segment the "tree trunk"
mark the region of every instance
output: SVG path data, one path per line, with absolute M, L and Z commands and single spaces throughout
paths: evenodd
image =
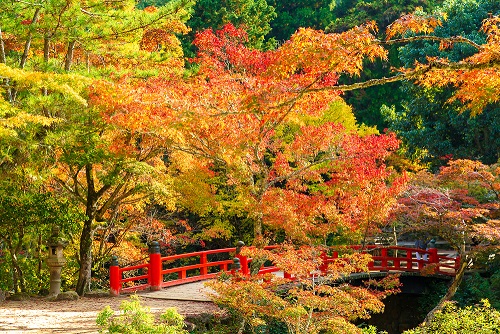
M 12 273 L 13 289 L 14 293 L 16 293 L 20 291 L 19 280 L 19 274 L 16 268 L 18 267 L 17 265 L 17 261 L 16 256 L 15 254 L 11 252 L 11 261 Z
M 50 48 L 50 37 L 46 36 L 44 38 L 44 48 L 43 52 L 44 56 L 44 64 L 47 64 L 49 60 Z
M 22 57 L 21 56 L 20 66 L 21 70 L 25 65 L 28 58 L 30 48 L 32 39 L 32 35 L 30 31 L 27 39 L 25 43 L 25 46 Z M 40 7 L 38 7 L 35 11 L 32 21 L 30 25 L 34 25 L 38 19 L 40 12 Z
M 66 56 L 65 65 L 65 71 L 70 71 L 73 59 L 74 48 L 76 43 L 76 41 L 73 41 L 69 42 Z
M 42 246 L 43 242 L 42 235 L 41 232 L 38 236 L 37 243 L 36 251 L 37 255 L 37 263 L 38 261 L 37 268 L 37 276 L 40 277 L 41 277 L 41 273 L 43 264 L 42 253 Z
M 421 326 L 429 326 L 434 318 L 436 313 L 437 312 L 443 309 L 445 302 L 450 301 L 455 294 L 462 281 L 466 270 L 469 265 L 470 260 L 465 257 L 462 257 L 463 261 L 461 261 L 459 269 L 446 294 L 442 298 L 436 306 L 427 314 L 425 319 Z
M 86 220 L 85 220 L 80 239 L 79 261 L 80 267 L 78 280 L 76 286 L 76 292 L 82 297 L 88 289 L 91 281 L 92 257 L 92 250 L 93 236 L 94 232 L 92 226 L 95 216 L 96 210 L 95 206 L 98 200 L 98 196 L 95 191 L 93 168 L 92 164 L 87 164 L 85 167 L 85 175 L 87 183 L 86 208 Z
M 44 50 L 43 48 L 44 60 L 45 70 L 49 69 L 48 68 L 49 57 L 50 51 L 50 37 L 46 36 L 44 36 Z M 46 87 L 43 87 L 43 95 L 46 96 L 48 95 L 48 92 Z
M 0 27 L 0 63 L 2 63 L 6 64 L 6 58 L 4 41 L 2 35 L 2 31 Z M 7 97 L 9 102 L 11 103 L 13 102 L 12 97 L 12 91 L 10 87 L 8 88 L 7 89 Z M 9 80 L 7 79 L 4 80 L 6 86 L 8 87 L 9 85 Z
M 89 217 L 85 220 L 80 239 L 80 245 L 79 258 L 80 266 L 78 280 L 76 286 L 76 291 L 78 295 L 83 296 L 88 290 L 91 280 L 92 258 L 92 242 L 93 238 L 92 223 L 93 219 Z
M 4 43 L 2 35 L 2 31 L 0 27 L 0 63 L 2 63 L 6 64 L 5 44 Z
M 23 272 L 19 265 L 18 258 L 17 260 L 17 255 L 14 251 L 12 254 L 11 252 L 11 263 L 13 271 L 13 281 L 14 291 L 17 292 L 21 291 L 22 292 L 26 292 L 26 287 L 24 279 Z
M 262 234 L 262 223 L 260 219 L 256 219 L 254 223 L 254 240 L 258 242 L 257 243 L 261 241 L 263 237 Z M 254 244 L 256 247 L 255 243 L 254 241 Z

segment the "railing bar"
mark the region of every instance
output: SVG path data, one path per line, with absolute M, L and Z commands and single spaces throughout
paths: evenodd
M 147 268 L 149 267 L 149 263 L 147 263 L 143 264 L 134 266 L 120 268 L 120 272 L 122 272 L 134 270 L 143 268 Z
M 148 279 L 149 276 L 147 274 L 145 275 L 137 276 L 125 278 L 121 280 L 122 283 L 134 281 L 144 279 Z

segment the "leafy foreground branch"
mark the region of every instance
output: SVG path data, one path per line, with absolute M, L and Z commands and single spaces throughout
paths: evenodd
M 178 313 L 175 308 L 167 308 L 164 313 L 160 316 L 160 321 L 156 323 L 154 314 L 150 313 L 150 308 L 141 305 L 138 296 L 134 295 L 130 297 L 130 301 L 123 301 L 120 307 L 120 311 L 118 315 L 107 305 L 98 315 L 96 322 L 100 329 L 99 333 L 147 334 L 187 334 L 188 332 L 183 329 L 184 325 L 184 317 Z
M 272 323 L 280 322 L 285 324 L 289 334 L 344 333 L 361 333 L 361 329 L 352 324 L 355 319 L 369 319 L 371 314 L 383 312 L 384 306 L 381 300 L 390 294 L 398 292 L 399 280 L 394 276 L 390 276 L 380 281 L 370 281 L 364 286 L 354 286 L 341 282 L 341 278 L 356 272 L 366 272 L 371 258 L 368 254 L 353 253 L 337 259 L 326 267 L 323 263 L 324 251 L 314 247 L 302 247 L 296 250 L 291 246 L 286 246 L 276 252 L 259 249 L 247 249 L 242 252 L 247 256 L 251 256 L 254 261 L 270 260 L 292 278 L 281 278 L 271 274 L 243 276 L 239 275 L 233 276 L 221 275 L 219 279 L 207 284 L 218 293 L 213 295 L 213 300 L 221 307 L 227 310 L 242 321 L 238 333 L 249 331 L 256 332 L 266 331 Z

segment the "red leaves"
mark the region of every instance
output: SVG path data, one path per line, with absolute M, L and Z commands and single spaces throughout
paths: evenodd
M 494 220 L 487 220 L 488 216 L 498 209 L 498 196 L 496 188 L 498 177 L 495 168 L 491 168 L 477 161 L 465 160 L 451 160 L 447 166 L 443 167 L 437 175 L 422 173 L 415 178 L 414 183 L 400 200 L 399 221 L 405 221 L 410 229 L 417 230 L 425 230 L 446 240 L 459 249 L 462 244 L 469 243 L 473 236 L 478 240 L 499 240 L 496 230 L 498 223 Z
M 193 60 L 201 64 L 201 69 L 202 73 L 210 77 L 215 77 L 222 72 L 227 71 L 235 73 L 239 73 L 243 72 L 247 74 L 256 75 L 261 74 L 266 68 L 270 52 L 263 52 L 248 49 L 244 45 L 248 40 L 247 33 L 242 29 L 236 28 L 231 24 L 227 24 L 220 30 L 215 33 L 210 29 L 197 33 L 193 43 L 198 49 L 198 53 L 197 58 Z

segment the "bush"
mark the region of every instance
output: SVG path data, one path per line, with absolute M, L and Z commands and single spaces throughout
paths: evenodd
M 138 296 L 134 295 L 130 297 L 130 301 L 123 301 L 120 307 L 121 313 L 116 316 L 114 311 L 108 305 L 97 316 L 96 322 L 100 329 L 100 333 L 147 334 L 189 334 L 184 328 L 184 317 L 178 313 L 175 308 L 167 308 L 161 316 L 159 322 L 155 321 L 155 318 L 148 307 L 143 307 L 140 303 Z
M 403 332 L 406 334 L 448 334 L 463 333 L 486 334 L 500 333 L 500 312 L 491 307 L 487 299 L 481 301 L 481 305 L 470 306 L 463 308 L 458 308 L 454 303 L 448 302 L 442 312 L 438 312 L 429 326 L 424 326 Z

